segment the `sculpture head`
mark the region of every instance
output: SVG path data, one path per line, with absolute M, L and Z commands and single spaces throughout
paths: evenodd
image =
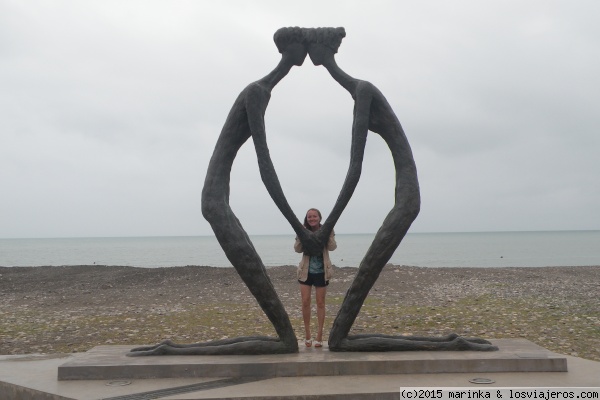
M 307 28 L 303 30 L 305 38 L 305 42 L 308 48 L 309 55 L 314 65 L 321 65 L 328 59 L 332 59 L 341 44 L 342 40 L 346 35 L 345 30 L 342 26 L 337 28 Z
M 321 224 L 320 223 L 322 219 L 322 216 L 319 210 L 315 208 L 312 208 L 308 210 L 304 219 L 304 227 L 308 229 L 309 230 L 314 231 L 319 229 Z
M 284 57 L 288 57 L 294 65 L 298 66 L 302 65 L 307 54 L 307 49 L 304 43 L 303 29 L 298 27 L 287 27 L 285 28 L 281 28 L 276 31 L 273 38 L 278 50 L 282 55 Z

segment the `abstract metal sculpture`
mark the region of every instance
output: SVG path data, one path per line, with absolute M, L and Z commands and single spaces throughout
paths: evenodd
M 273 37 L 282 57 L 276 68 L 265 77 L 247 86 L 237 98 L 228 116 L 210 161 L 202 194 L 202 210 L 227 256 L 275 328 L 278 338 L 259 336 L 242 337 L 194 344 L 178 344 L 168 341 L 152 346 L 133 349 L 128 356 L 153 355 L 256 354 L 294 353 L 298 351 L 298 342 L 288 316 L 253 245 L 229 205 L 231 167 L 239 149 L 251 136 L 257 154 L 261 178 L 274 202 L 293 228 L 303 245 L 305 253 L 312 255 L 321 253 L 334 227 L 350 199 L 359 181 L 368 131 L 380 134 L 390 149 L 396 170 L 395 203 L 383 222 L 359 267 L 358 272 L 348 291 L 334 322 L 329 338 L 329 350 L 335 351 L 473 350 L 490 351 L 498 349 L 485 340 L 463 338 L 455 334 L 442 337 L 396 336 L 375 334 L 349 335 L 350 330 L 370 290 L 417 216 L 420 208 L 420 195 L 416 169 L 410 146 L 398 119 L 382 93 L 371 83 L 351 77 L 337 65 L 334 56 L 345 35 L 344 28 L 280 28 Z M 355 101 L 350 163 L 347 175 L 338 198 L 329 216 L 319 231 L 313 233 L 305 229 L 287 202 L 270 157 L 266 139 L 264 117 L 272 89 L 293 67 L 302 65 L 308 52 L 314 65 L 323 65 L 333 78 L 350 93 Z

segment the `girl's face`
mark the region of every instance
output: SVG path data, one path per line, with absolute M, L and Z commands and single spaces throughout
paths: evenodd
M 319 216 L 318 212 L 315 210 L 309 210 L 306 215 L 307 221 L 312 230 L 315 230 L 319 228 L 320 223 L 321 219 Z

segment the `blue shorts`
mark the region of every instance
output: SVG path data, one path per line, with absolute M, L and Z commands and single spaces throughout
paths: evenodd
M 324 272 L 322 273 L 316 273 L 318 274 L 308 273 L 308 276 L 306 280 L 307 281 L 302 281 L 298 280 L 299 283 L 305 285 L 319 287 L 324 287 L 328 286 L 329 282 L 325 280 L 325 274 Z

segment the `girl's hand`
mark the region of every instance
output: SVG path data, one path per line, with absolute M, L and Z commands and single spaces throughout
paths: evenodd
M 297 238 L 301 241 L 303 248 L 303 253 L 309 255 L 313 256 L 322 254 L 324 248 L 327 243 L 328 238 L 324 241 L 320 230 L 316 232 L 314 232 L 307 230 L 305 230 L 299 234 Z

